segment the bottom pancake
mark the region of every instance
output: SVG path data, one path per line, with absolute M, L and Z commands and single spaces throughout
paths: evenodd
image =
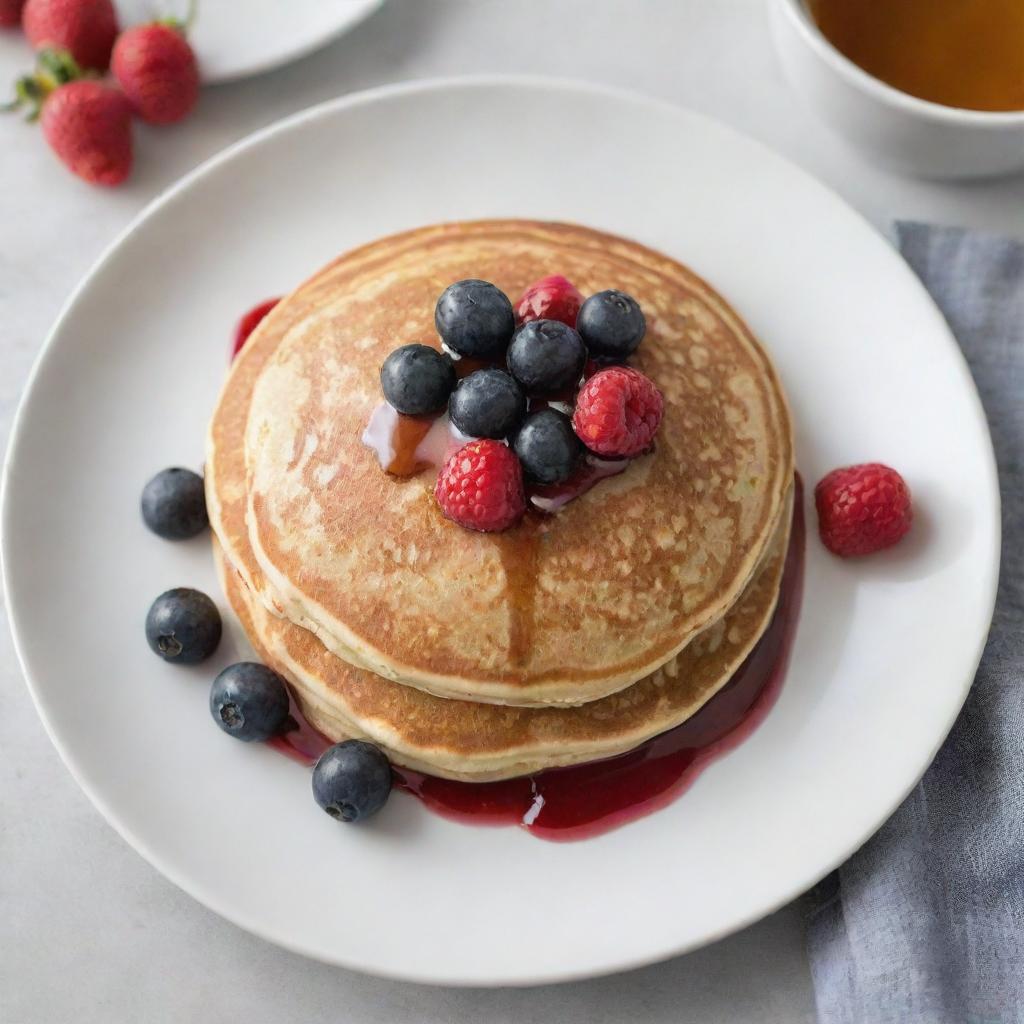
M 517 707 L 447 699 L 382 678 L 335 657 L 311 632 L 271 615 L 229 563 L 215 539 L 215 554 L 224 589 L 248 636 L 261 657 L 291 684 L 296 699 L 308 720 L 333 741 L 349 738 L 368 739 L 381 747 L 395 764 L 446 778 L 481 782 L 524 775 L 554 767 L 581 763 L 625 752 L 688 719 L 724 686 L 767 628 L 777 601 L 793 516 L 786 510 L 752 581 L 729 612 L 656 672 L 624 690 L 578 707 Z

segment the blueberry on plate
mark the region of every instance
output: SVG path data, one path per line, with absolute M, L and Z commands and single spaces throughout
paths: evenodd
M 512 434 L 526 413 L 526 399 L 518 384 L 507 372 L 497 369 L 484 369 L 474 372 L 460 381 L 450 398 L 448 410 L 451 421 L 463 434 L 476 438 L 502 439 Z
M 446 355 L 424 344 L 408 344 L 391 352 L 382 366 L 380 375 L 383 394 L 390 405 L 400 413 L 413 416 L 426 415 L 442 412 L 456 383 L 456 375 L 453 361 Z
M 378 747 L 364 741 L 348 740 L 331 747 L 323 753 L 314 766 L 312 774 L 312 791 L 317 804 L 333 818 L 345 822 L 361 821 L 377 813 L 387 801 L 392 785 L 391 769 L 388 759 Z
M 243 662 L 228 666 L 215 678 L 211 687 L 209 704 L 212 717 L 219 727 L 229 735 L 246 742 L 267 740 L 282 730 L 289 716 L 289 699 L 286 685 L 281 677 L 261 663 Z
M 583 304 L 578 315 L 576 327 L 592 356 L 599 359 L 624 360 L 635 352 L 643 338 L 646 330 L 645 317 L 637 301 L 631 296 L 618 290 L 609 289 L 590 296 Z
M 586 362 L 587 350 L 580 335 L 571 327 L 557 320 L 542 319 L 527 322 L 516 331 L 508 351 L 508 367 L 514 377 L 529 394 L 549 394 L 573 388 L 578 384 Z
M 216 605 L 206 594 L 190 588 L 176 588 L 163 593 L 152 603 L 146 618 L 145 629 L 147 641 L 152 650 L 166 661 L 182 664 L 193 664 L 203 661 L 217 649 L 222 633 L 222 621 Z
M 562 412 L 550 408 L 530 413 L 515 439 L 514 449 L 521 462 L 527 479 L 543 484 L 553 484 L 563 482 L 571 476 L 577 465 L 582 452 L 582 445 L 573 428 L 570 418 Z
M 149 529 L 164 539 L 179 540 L 194 537 L 207 528 L 209 522 L 206 508 L 203 477 L 189 470 L 175 467 L 166 469 L 156 475 L 144 487 L 141 498 L 141 511 L 143 519 Z
M 469 278 L 450 285 L 440 296 L 435 309 L 435 325 L 439 335 L 448 347 L 461 355 L 481 359 L 496 359 L 503 355 L 513 334 L 515 323 L 513 308 L 507 296 L 491 283 Z

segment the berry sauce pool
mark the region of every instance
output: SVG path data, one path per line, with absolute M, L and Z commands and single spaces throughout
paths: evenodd
M 539 838 L 557 841 L 578 840 L 602 834 L 668 805 L 690 787 L 706 766 L 744 741 L 765 718 L 780 693 L 796 629 L 802 595 L 805 539 L 802 481 L 796 476 L 793 521 L 778 603 L 768 628 L 725 687 L 684 723 L 650 740 L 630 752 L 606 759 L 497 782 L 465 783 L 436 777 L 394 766 L 395 786 L 415 796 L 436 814 L 465 823 L 483 825 L 518 825 Z M 271 746 L 308 766 L 332 743 L 306 722 L 293 701 L 294 728 L 269 742 Z

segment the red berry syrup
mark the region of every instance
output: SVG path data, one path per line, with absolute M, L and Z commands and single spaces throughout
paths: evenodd
M 576 840 L 602 834 L 666 806 L 688 789 L 709 763 L 740 745 L 762 723 L 780 693 L 796 629 L 802 596 L 805 537 L 802 481 L 797 475 L 791 536 L 776 609 L 765 633 L 725 687 L 687 721 L 624 754 L 607 759 L 498 782 L 480 783 L 458 782 L 394 767 L 396 786 L 418 797 L 428 808 L 445 817 L 465 823 L 485 825 L 518 825 L 540 838 L 558 841 Z M 271 741 L 272 746 L 309 765 L 331 743 L 308 724 L 293 703 L 294 729 Z
M 585 494 L 601 481 L 623 473 L 631 463 L 632 459 L 605 459 L 591 453 L 587 453 L 571 477 L 562 483 L 548 485 L 531 483 L 527 485 L 527 495 L 530 509 L 544 514 L 554 514 L 571 501 Z
M 268 740 L 267 745 L 301 764 L 311 767 L 318 759 L 323 752 L 333 745 L 332 741 L 313 726 L 302 713 L 288 686 L 289 704 L 289 716 L 284 731 Z
M 280 298 L 275 298 L 263 302 L 249 310 L 241 319 L 237 325 L 231 353 L 231 360 L 235 358 L 257 326 L 276 305 L 280 302 Z

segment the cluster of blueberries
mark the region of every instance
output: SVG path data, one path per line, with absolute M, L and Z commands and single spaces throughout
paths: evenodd
M 297 725 L 291 717 L 289 695 L 284 680 L 265 665 L 245 661 L 228 666 L 213 680 L 208 703 L 213 720 L 226 733 L 242 741 L 265 741 Z M 336 820 L 357 821 L 376 813 L 387 800 L 392 784 L 391 767 L 385 754 L 373 744 L 352 740 L 330 746 L 320 757 L 313 769 L 313 795 L 319 805 Z M 203 592 L 189 588 L 176 588 L 159 595 L 150 607 L 144 626 L 149 647 L 166 662 L 187 665 L 201 663 L 216 651 L 222 636 L 222 619 L 214 602 Z M 183 540 L 197 536 L 209 526 L 203 478 L 188 469 L 171 468 L 158 473 L 142 490 L 141 513 L 147 527 L 165 540 Z
M 563 482 L 572 475 L 583 449 L 567 414 L 548 405 L 530 412 L 528 399 L 566 400 L 571 404 L 588 358 L 604 362 L 622 362 L 635 352 L 646 332 L 645 316 L 634 297 L 612 288 L 590 296 L 580 306 L 575 328 L 555 319 L 531 319 L 517 328 L 511 300 L 493 284 L 472 278 L 449 285 L 435 307 L 435 326 L 446 350 L 458 358 L 489 364 L 458 380 L 453 357 L 424 344 L 407 344 L 390 353 L 380 370 L 383 396 L 400 413 L 412 416 L 438 415 L 447 409 L 452 424 L 466 436 L 509 441 L 520 460 L 527 479 L 543 485 Z

